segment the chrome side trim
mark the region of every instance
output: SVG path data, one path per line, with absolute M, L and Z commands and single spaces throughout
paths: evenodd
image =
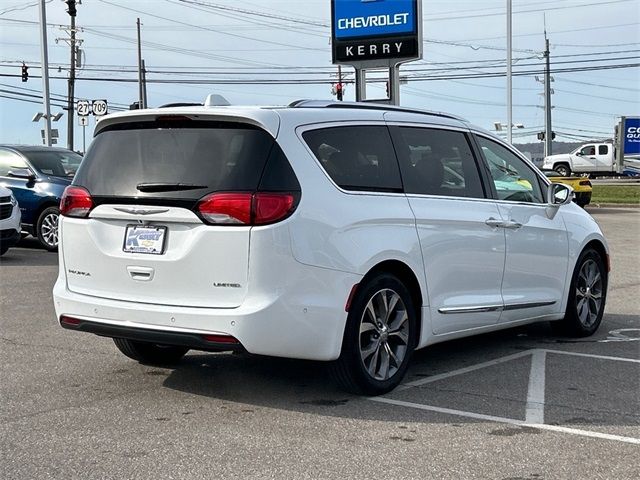
M 451 307 L 439 308 L 438 312 L 442 314 L 480 313 L 488 312 L 505 311 L 548 306 L 558 303 L 555 301 L 545 301 L 543 302 L 529 302 L 504 305 L 488 305 L 478 306 L 456 307 Z
M 552 304 L 558 303 L 555 301 L 543 301 L 541 302 L 528 302 L 524 303 L 512 304 L 505 305 L 503 309 L 506 311 L 513 310 L 531 308 L 554 305 Z
M 476 313 L 501 311 L 504 305 L 486 305 L 484 306 L 453 307 L 439 308 L 438 312 L 442 314 L 448 314 L 471 313 Z

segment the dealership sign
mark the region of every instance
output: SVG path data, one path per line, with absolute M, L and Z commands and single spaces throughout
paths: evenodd
M 368 67 L 379 66 L 388 66 L 402 62 L 421 58 L 421 2 L 417 0 L 332 0 L 332 24 L 333 64 L 363 65 Z
M 624 136 L 623 151 L 625 155 L 640 155 L 640 120 L 639 116 L 634 118 L 625 118 L 623 128 Z

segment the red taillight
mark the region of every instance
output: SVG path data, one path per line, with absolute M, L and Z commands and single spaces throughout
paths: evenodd
M 63 194 L 60 203 L 60 213 L 65 216 L 71 217 L 86 218 L 93 207 L 93 201 L 89 192 L 85 188 L 74 186 L 67 186 Z
M 251 213 L 252 193 L 215 193 L 205 196 L 198 204 L 197 209 L 200 214 L 208 223 L 217 224 L 250 224 L 251 218 Z
M 579 182 L 579 185 L 584 186 L 592 186 L 591 182 L 588 180 L 584 180 Z
M 237 344 L 240 342 L 232 336 L 226 335 L 202 335 L 203 339 L 208 342 L 216 343 L 231 344 Z
M 286 217 L 294 208 L 295 196 L 290 193 L 274 193 L 270 192 L 244 193 L 223 192 L 208 195 L 198 202 L 197 211 L 206 222 L 212 224 L 261 225 L 276 222 Z
M 295 199 L 293 195 L 289 193 L 256 193 L 254 196 L 254 212 L 253 225 L 260 225 L 275 222 L 287 216 L 293 207 Z

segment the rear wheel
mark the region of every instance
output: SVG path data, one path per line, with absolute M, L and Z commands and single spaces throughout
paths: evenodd
M 114 342 L 117 347 L 123 354 L 132 359 L 144 364 L 157 365 L 165 365 L 177 363 L 190 349 L 186 347 L 162 345 L 144 342 L 135 341 L 121 338 L 113 338 Z
M 377 395 L 384 394 L 397 386 L 405 375 L 411 355 L 415 347 L 417 330 L 417 317 L 410 292 L 398 278 L 390 274 L 383 273 L 360 285 L 350 308 L 340 357 L 332 366 L 333 373 L 339 384 L 348 391 L 356 394 Z
M 45 209 L 38 218 L 36 228 L 36 234 L 39 241 L 44 248 L 50 251 L 56 251 L 58 247 L 58 223 L 60 212 L 57 207 L 52 206 Z
M 584 337 L 589 336 L 596 332 L 602 320 L 605 306 L 607 286 L 607 274 L 604 261 L 598 252 L 592 249 L 587 249 L 580 256 L 576 265 L 571 282 L 565 319 L 557 322 L 552 322 L 552 326 L 556 332 L 577 337 Z

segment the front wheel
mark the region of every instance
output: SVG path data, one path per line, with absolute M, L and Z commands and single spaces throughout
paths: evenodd
M 45 209 L 38 218 L 36 228 L 36 234 L 39 241 L 42 246 L 49 251 L 57 251 L 58 247 L 58 224 L 60 212 L 57 207 L 52 206 Z
M 359 286 L 349 312 L 340 357 L 332 366 L 334 376 L 340 385 L 349 392 L 357 394 L 376 395 L 387 393 L 399 384 L 405 375 L 411 355 L 416 345 L 417 327 L 417 317 L 414 304 L 410 293 L 403 283 L 393 275 L 382 272 Z
M 141 363 L 151 365 L 168 365 L 177 363 L 190 349 L 186 347 L 162 345 L 119 338 L 113 338 L 116 347 L 126 356 Z
M 585 337 L 594 334 L 597 330 L 602 320 L 605 306 L 608 279 L 604 261 L 599 253 L 592 249 L 587 249 L 580 256 L 576 265 L 571 282 L 566 313 L 563 320 L 551 323 L 554 328 L 558 333 L 576 337 Z

